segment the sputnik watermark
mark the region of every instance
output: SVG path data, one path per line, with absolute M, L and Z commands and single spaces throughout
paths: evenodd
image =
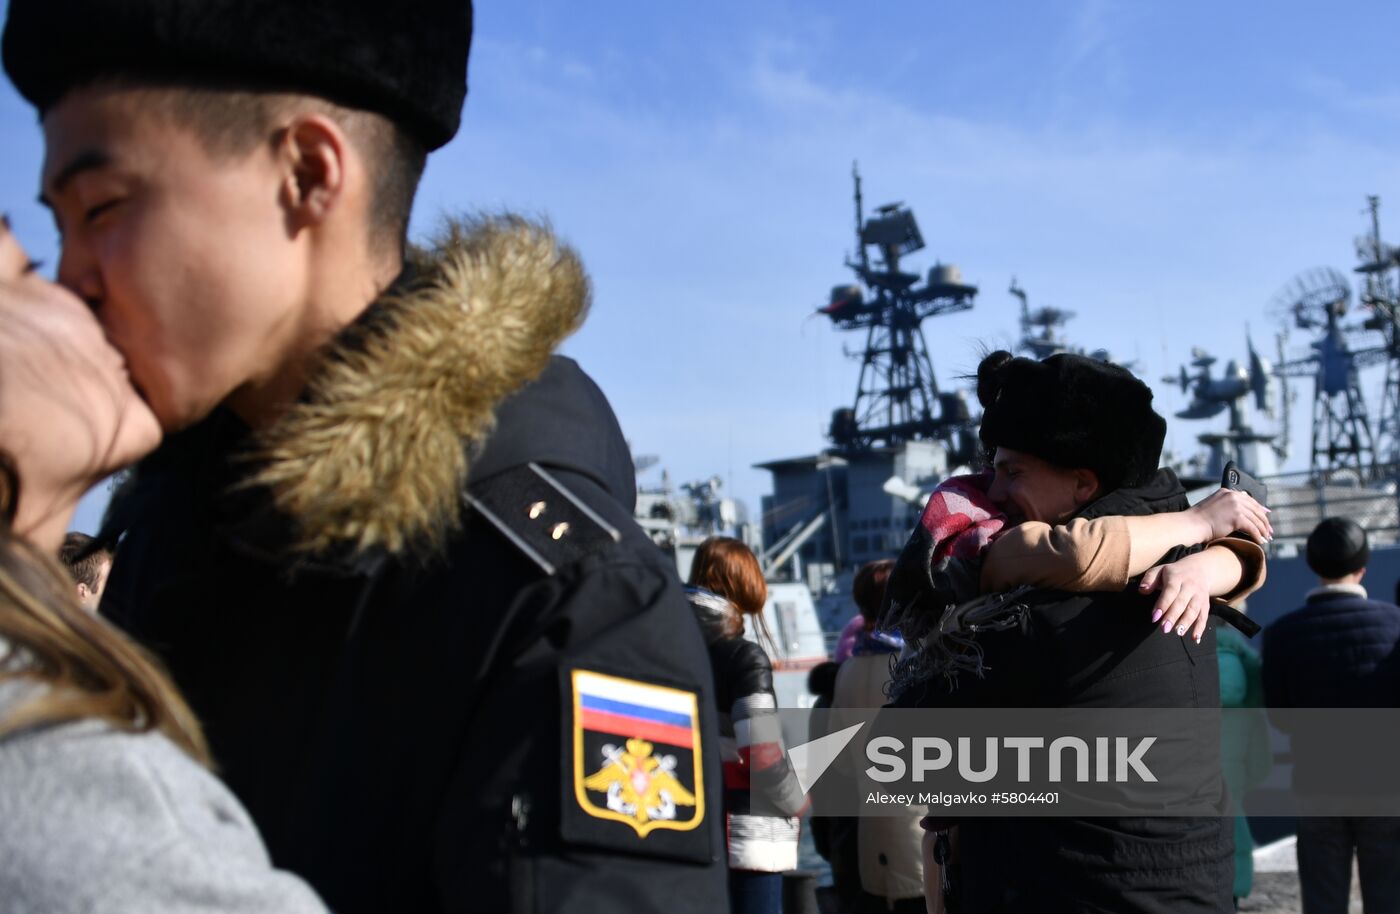
M 1400 816 L 1400 785 L 1394 777 L 1394 759 L 1400 755 L 1400 708 L 1359 709 L 1039 708 L 979 708 L 779 710 L 789 765 L 816 816 L 906 816 L 915 813 L 956 817 L 1005 816 L 1197 816 L 1266 815 Z M 1251 770 L 1272 770 L 1266 783 L 1230 781 L 1229 747 L 1248 746 Z M 754 771 L 749 802 L 761 810 L 780 775 L 779 770 Z
M 879 736 L 866 742 L 865 755 L 872 764 L 864 770 L 869 779 L 880 783 L 923 782 L 928 774 L 953 768 L 955 759 L 958 776 L 970 783 L 986 783 L 998 777 L 1003 751 L 1014 753 L 1017 783 L 1065 783 L 1067 770 L 1071 783 L 1126 783 L 1133 777 L 1143 783 L 1155 783 L 1159 780 L 1147 765 L 1144 757 L 1158 739 L 1154 736 L 1141 737 L 1134 744 L 1128 737 L 1093 737 L 1093 749 L 1085 738 L 1065 735 L 1051 740 L 1037 736 L 983 737 L 984 750 L 980 769 L 974 757 L 973 737 L 958 737 L 953 741 L 940 737 L 914 737 L 908 742 L 892 736 Z M 1070 767 L 1065 764 L 1067 754 L 1070 758 Z
M 1194 709 L 1029 709 L 916 709 L 781 711 L 783 730 L 796 736 L 789 743 L 792 768 L 813 809 L 824 815 L 902 815 L 914 807 L 939 808 L 960 815 L 1016 815 L 1016 808 L 1033 815 L 1216 815 L 1226 808 L 1227 792 L 1220 773 L 1222 721 L 1218 710 L 1206 714 Z M 764 783 L 755 776 L 750 799 L 757 809 L 765 802 Z

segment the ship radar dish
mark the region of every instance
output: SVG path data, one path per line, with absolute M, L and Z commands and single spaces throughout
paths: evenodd
M 1335 324 L 1347 311 L 1351 294 L 1350 282 L 1341 271 L 1328 267 L 1318 267 L 1299 274 L 1274 296 L 1267 309 L 1270 316 L 1283 326 L 1305 330 L 1326 328 Z
M 1362 480 L 1376 472 L 1377 456 L 1376 443 L 1359 382 L 1359 370 L 1383 358 L 1383 349 L 1353 347 L 1348 337 L 1367 331 L 1366 327 L 1341 325 L 1350 300 L 1350 282 L 1346 275 L 1332 268 L 1317 268 L 1298 275 L 1271 301 L 1268 311 L 1287 330 L 1289 326 L 1314 333 L 1307 355 L 1280 361 L 1274 372 L 1282 378 L 1311 376 L 1314 381 L 1311 470 L 1323 481 L 1340 472 Z

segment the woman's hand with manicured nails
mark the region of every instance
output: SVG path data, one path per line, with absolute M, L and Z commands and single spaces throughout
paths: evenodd
M 1238 581 L 1239 563 L 1233 553 L 1223 549 L 1211 549 L 1188 556 L 1175 562 L 1150 568 L 1142 576 L 1138 591 L 1144 594 L 1159 593 L 1151 618 L 1153 624 L 1160 624 L 1164 633 L 1190 634 L 1199 643 L 1207 627 L 1213 582 L 1233 576 Z
M 1200 537 L 1199 542 L 1204 542 L 1225 537 L 1233 533 L 1243 533 L 1260 544 L 1270 541 L 1273 535 L 1273 529 L 1268 519 L 1269 509 L 1260 504 L 1251 496 L 1243 492 L 1221 488 L 1185 512 L 1201 523 L 1204 535 Z

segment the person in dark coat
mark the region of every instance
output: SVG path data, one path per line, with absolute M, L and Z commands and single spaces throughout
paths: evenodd
M 1292 727 L 1287 714 L 1274 714 L 1274 709 L 1400 707 L 1400 607 L 1369 598 L 1362 584 L 1370 551 L 1365 531 L 1351 519 L 1335 517 L 1323 520 L 1309 536 L 1305 553 L 1309 566 L 1319 578 L 1319 587 L 1307 593 L 1305 605 L 1268 625 L 1264 633 L 1263 672 L 1265 699 L 1276 724 L 1286 731 Z M 1357 864 L 1365 910 L 1400 911 L 1400 818 L 1304 815 L 1298 819 L 1297 845 L 1298 869 L 1304 911 L 1311 914 L 1348 910 L 1353 857 Z M 1337 741 L 1316 733 L 1291 733 L 1294 762 L 1293 787 L 1304 812 L 1321 797 L 1337 792 L 1327 760 L 1345 751 Z M 1395 759 L 1348 752 L 1348 790 L 1363 795 L 1400 793 L 1394 777 Z
M 101 610 L 161 657 L 205 725 L 216 766 L 261 830 L 274 863 L 307 879 L 335 911 L 723 911 L 727 904 L 713 686 L 704 644 L 672 567 L 633 522 L 634 467 L 605 396 L 576 364 L 551 353 L 585 316 L 589 282 L 576 256 L 545 228 L 514 217 L 451 221 L 424 250 L 404 246 L 408 217 L 426 153 L 449 142 L 459 126 L 472 17 L 466 0 L 418 0 L 402 5 L 234 0 L 186 3 L 13 0 L 2 39 L 6 73 L 40 113 L 48 149 L 42 189 L 64 236 L 58 278 L 93 308 L 168 437 L 139 467 L 113 508 L 102 539 L 122 537 Z
M 1184 490 L 1172 471 L 1157 467 L 1166 424 L 1151 408 L 1152 391 L 1121 367 L 1074 355 L 1057 355 L 1039 362 L 999 352 L 985 358 L 978 369 L 978 394 L 984 410 L 980 436 L 992 457 L 996 476 L 988 493 L 1013 523 L 1040 520 L 1051 524 L 1116 515 L 1144 515 L 1187 508 Z M 1150 912 L 1231 912 L 1232 844 L 1229 820 L 1221 817 L 1091 818 L 963 818 L 955 822 L 959 844 L 950 909 L 965 912 L 1079 911 Z M 941 674 L 904 690 L 896 706 L 1001 707 L 1219 708 L 1219 689 L 1214 626 L 1209 626 L 1200 642 L 1164 630 L 1149 618 L 1153 600 L 1140 586 L 1121 593 L 1067 593 L 1034 589 L 1017 601 L 1024 614 L 1016 626 L 976 634 L 983 662 L 980 674 L 962 672 L 951 689 Z M 1200 581 L 1201 563 L 1233 562 L 1236 576 L 1244 570 L 1228 551 L 1178 548 L 1163 555 L 1177 581 Z M 891 581 L 891 594 L 911 592 L 906 582 Z
M 807 822 L 816 851 L 830 865 L 832 884 L 818 889 L 819 901 L 822 895 L 829 896 L 823 909 L 843 912 L 856 909 L 861 902 L 863 892 L 860 885 L 857 846 L 857 833 L 858 821 L 856 817 L 824 815 L 814 801 L 812 813 Z M 808 692 L 816 696 L 811 708 L 816 711 L 832 708 L 837 677 L 842 663 L 827 661 L 813 667 L 808 677 Z

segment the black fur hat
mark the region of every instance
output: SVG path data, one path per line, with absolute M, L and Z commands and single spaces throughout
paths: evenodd
M 383 113 L 433 150 L 447 143 L 456 133 L 466 92 L 466 68 L 472 28 L 471 0 L 374 0 L 10 0 L 3 39 L 3 65 L 19 92 L 43 114 L 75 86 L 109 75 L 177 84 L 305 92 L 351 107 Z
M 1309 535 L 1306 545 L 1306 562 L 1319 577 L 1334 580 L 1355 572 L 1366 566 L 1369 560 L 1370 552 L 1367 536 L 1363 528 L 1349 518 L 1331 517 L 1321 521 Z
M 1122 367 L 1080 355 L 1055 354 L 1039 362 L 998 350 L 984 358 L 977 369 L 978 397 L 983 409 L 980 439 L 989 450 L 1000 446 L 1022 451 L 1062 467 L 1091 469 L 1099 477 L 1101 493 L 1147 483 L 1157 471 L 1166 429 L 1165 420 L 1152 409 L 1153 391 Z

